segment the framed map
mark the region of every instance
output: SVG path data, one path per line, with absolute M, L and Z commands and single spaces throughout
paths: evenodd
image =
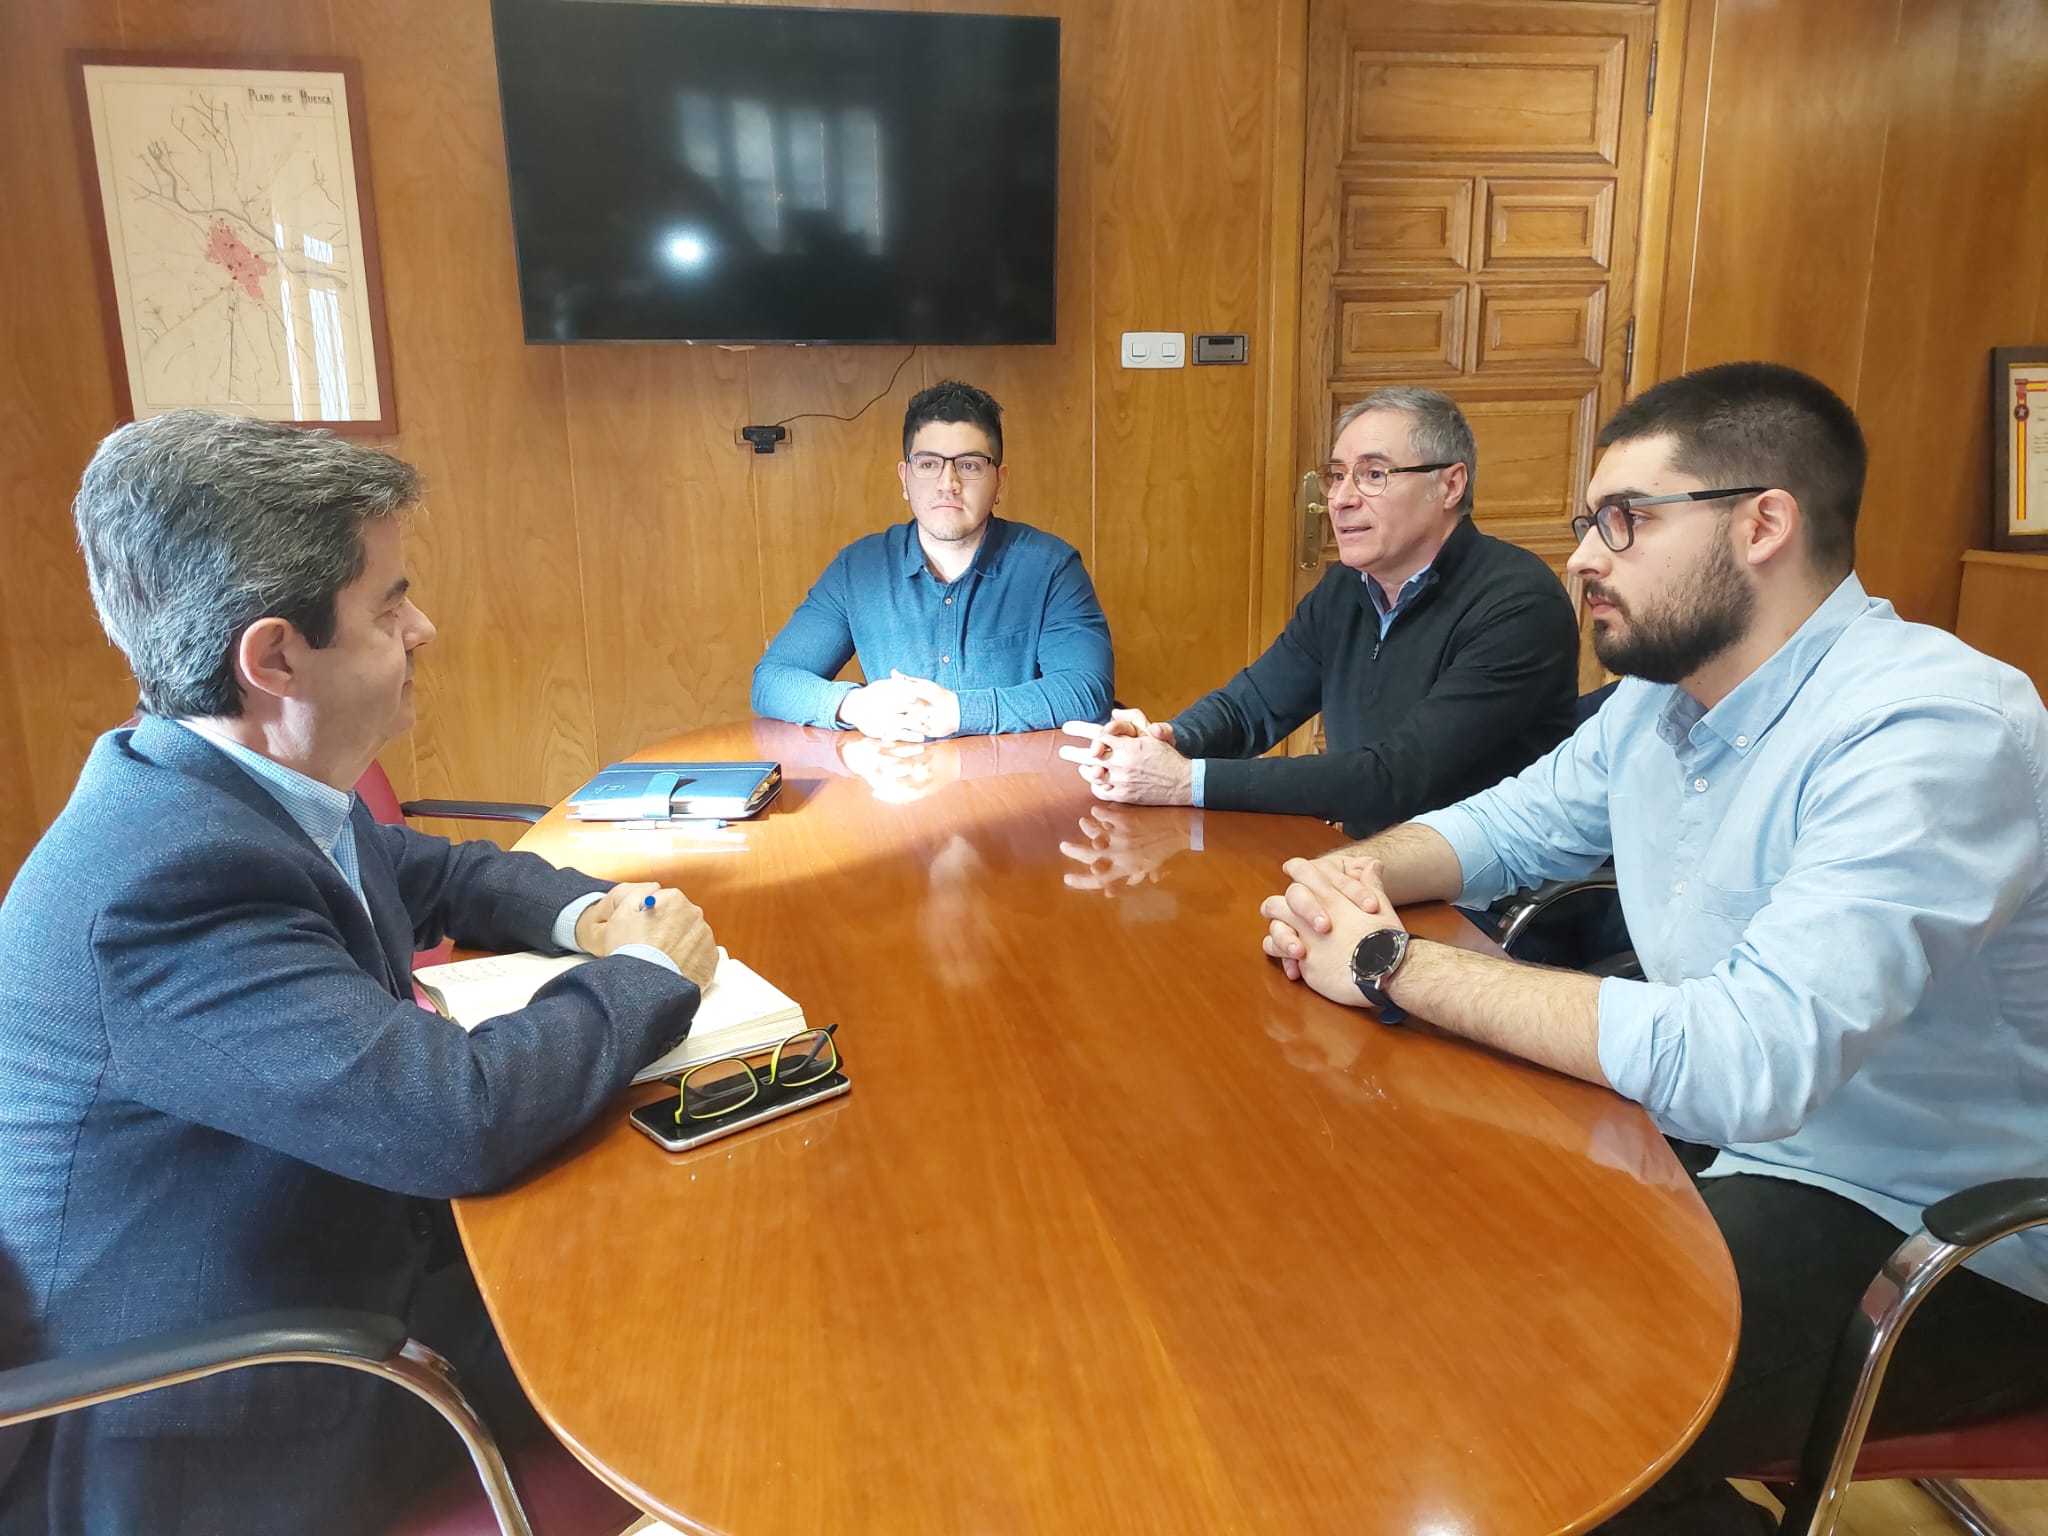
M 121 420 L 198 407 L 362 434 L 396 431 L 357 68 L 353 61 L 75 52 L 73 81 L 87 203 L 95 224 L 103 317 Z

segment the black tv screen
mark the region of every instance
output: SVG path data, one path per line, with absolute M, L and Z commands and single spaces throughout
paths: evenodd
M 690 340 L 736 343 L 1049 343 L 1054 341 L 1059 34 L 1057 18 L 811 9 L 626 0 L 492 0 L 525 334 L 529 341 Z

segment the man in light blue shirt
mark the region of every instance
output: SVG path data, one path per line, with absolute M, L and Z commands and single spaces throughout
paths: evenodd
M 1582 580 L 1600 659 L 1628 680 L 1572 738 L 1511 781 L 1323 859 L 1288 864 L 1295 885 L 1266 903 L 1268 953 L 1323 995 L 1397 1019 L 1410 1010 L 1458 1034 L 1612 1088 L 1644 1105 L 1669 1136 L 1713 1154 L 1699 1185 L 1728 1242 L 1742 1290 L 1743 1332 L 1729 1391 L 1700 1439 L 1643 1500 L 1602 1528 L 1618 1532 L 1753 1532 L 1758 1516 L 1724 1479 L 1798 1453 L 1835 1339 L 1878 1265 L 1933 1201 L 1986 1180 L 2048 1173 L 2048 712 L 2025 676 L 1867 596 L 1850 567 L 1866 454 L 1853 414 L 1820 382 L 1773 364 L 1728 364 L 1664 382 L 1629 404 L 1605 427 L 1570 569 Z M 1906 1333 L 1877 1410 L 1880 1433 L 1936 1426 L 2048 1398 L 2048 1240 L 2024 1235 L 1987 1250 L 1929 1298 Z M 1644 980 L 1600 979 L 1474 955 L 1403 934 L 1394 904 L 1439 898 L 1479 907 L 1519 887 L 1585 874 L 1611 856 Z
M 984 390 L 945 380 L 913 396 L 906 411 L 899 479 L 912 519 L 852 543 L 837 555 L 770 645 L 754 671 L 751 707 L 761 716 L 861 732 L 883 740 L 905 741 L 1044 730 L 1069 719 L 1104 720 L 1113 698 L 1113 661 L 1108 627 L 1080 554 L 1066 542 L 1041 530 L 992 516 L 1007 484 L 999 406 Z M 856 654 L 868 681 L 863 686 L 835 678 Z

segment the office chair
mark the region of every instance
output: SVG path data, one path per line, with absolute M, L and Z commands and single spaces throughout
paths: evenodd
M 2048 1224 L 2048 1178 L 1996 1180 L 1959 1192 L 1925 1208 L 1922 1227 L 1894 1251 L 1870 1286 L 1843 1333 L 1808 1439 L 1797 1464 L 1750 1474 L 1758 1482 L 1789 1488 L 1779 1536 L 1832 1536 L 1849 1483 L 1856 1477 L 1912 1479 L 1973 1536 L 2010 1536 L 2009 1531 L 1951 1479 L 2029 1480 L 2048 1478 L 2048 1405 L 1938 1432 L 1866 1439 L 1868 1424 L 1898 1337 L 1929 1290 L 1981 1248 L 2019 1231 Z
M 1514 894 L 1492 909 L 1496 941 L 1509 956 L 1601 975 L 1640 979 L 1642 973 L 1621 915 L 1615 872 L 1611 861 L 1584 878 L 1549 882 Z M 1618 686 L 1617 680 L 1578 698 L 1575 718 L 1580 726 L 1593 717 Z
M 530 823 L 538 822 L 548 813 L 549 807 L 537 804 L 490 801 L 449 800 L 421 800 L 401 802 L 381 764 L 374 761 L 354 786 L 374 819 L 384 824 L 398 824 L 412 818 L 431 819 L 459 819 Z
M 275 1363 L 316 1363 L 360 1370 L 401 1385 L 430 1404 L 460 1435 L 480 1480 L 495 1524 L 484 1526 L 507 1536 L 536 1536 L 499 1447 L 457 1385 L 452 1368 L 435 1352 L 408 1338 L 404 1325 L 392 1317 L 346 1309 L 306 1308 L 259 1313 L 233 1321 L 201 1325 L 84 1354 L 53 1358 L 0 1371 L 0 1430 L 229 1371 Z

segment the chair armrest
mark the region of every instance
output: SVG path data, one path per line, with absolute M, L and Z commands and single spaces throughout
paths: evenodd
M 1787 1498 L 1779 1530 L 1787 1536 L 1832 1536 L 1897 1338 L 1927 1293 L 1983 1246 L 2023 1230 L 2048 1223 L 2048 1178 L 1994 1180 L 1958 1192 L 1924 1209 L 1922 1229 L 1909 1236 L 1886 1261 L 1849 1320 L 1835 1353 L 1798 1467 L 1798 1481 Z
M 404 801 L 399 808 L 406 817 L 536 823 L 547 815 L 550 808 L 543 805 L 524 803 L 488 801 L 437 800 Z
M 1535 920 L 1558 902 L 1588 890 L 1618 890 L 1615 872 L 1611 864 L 1579 879 L 1548 882 L 1518 894 L 1503 911 L 1497 940 L 1502 950 L 1512 955 L 1515 943 Z
M 1923 1223 L 1928 1231 L 1945 1243 L 1964 1248 L 1976 1248 L 2023 1229 L 2048 1223 L 2048 1178 L 2019 1178 L 1987 1182 L 1952 1195 L 1924 1209 Z
M 397 1358 L 407 1341 L 407 1329 L 398 1319 L 374 1313 L 338 1308 L 273 1310 L 223 1322 L 200 1325 L 109 1348 L 36 1362 L 0 1371 L 0 1427 L 45 1417 L 76 1407 L 127 1396 L 268 1359 L 317 1357 L 381 1364 Z

